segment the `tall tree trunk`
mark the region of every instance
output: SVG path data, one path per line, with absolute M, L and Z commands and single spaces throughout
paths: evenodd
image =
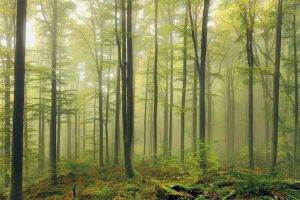
M 296 22 L 297 4 L 295 0 L 294 4 L 293 23 L 293 43 L 294 63 L 294 74 L 295 96 L 295 102 L 294 107 L 295 105 L 294 112 L 294 126 L 295 131 L 294 136 L 293 158 L 293 173 L 294 177 L 296 177 L 297 155 L 298 135 L 298 126 L 299 122 L 298 115 L 299 115 L 298 111 L 299 111 L 298 107 L 299 103 L 298 96 L 298 71 L 297 52 L 297 40 L 296 36 L 297 36 L 296 26 Z
M 265 128 L 265 133 L 266 151 L 266 163 L 270 163 L 270 117 L 269 117 L 271 109 L 270 106 L 270 99 L 268 94 L 269 92 L 269 83 L 270 81 L 268 76 L 266 77 L 265 78 L 262 74 L 262 83 L 264 102 Z M 270 54 L 269 45 L 268 37 L 269 39 L 269 34 L 263 37 L 263 38 L 265 46 L 265 53 L 264 58 L 265 66 L 268 70 L 269 68 L 269 58 Z
M 169 73 L 166 73 L 165 78 L 166 85 L 165 87 L 164 104 L 164 130 L 163 151 L 163 155 L 165 159 L 168 157 L 169 148 L 168 147 L 169 139 L 168 141 L 169 127 L 169 93 Z
M 280 80 L 279 82 L 280 76 L 280 69 L 281 49 L 281 36 L 282 16 L 282 0 L 278 0 L 277 16 L 276 31 L 276 37 L 275 58 L 275 63 L 274 80 L 273 87 L 274 91 L 273 108 L 273 125 L 271 149 L 272 150 L 271 157 L 271 166 L 270 170 L 272 174 L 274 174 L 276 165 L 277 157 L 278 136 L 278 129 L 279 109 L 279 94 Z
M 192 152 L 195 157 L 197 153 L 197 93 L 198 95 L 197 89 L 198 91 L 197 84 L 198 86 L 197 79 L 197 67 L 196 60 L 194 64 L 193 82 L 193 88 L 192 107 Z
M 201 147 L 200 152 L 200 166 L 202 169 L 206 168 L 207 163 L 206 162 L 206 156 L 205 131 L 206 118 L 205 99 L 205 92 L 206 88 L 205 88 L 206 64 L 207 39 L 207 31 L 208 15 L 210 0 L 204 0 L 204 5 L 202 23 L 201 49 L 200 66 L 200 67 L 198 71 L 199 73 L 199 80 L 200 86 L 199 84 L 200 89 L 199 94 L 200 116 L 200 146 Z
M 108 89 L 106 99 L 106 108 L 105 125 L 106 142 L 106 164 L 109 165 L 109 148 L 108 144 L 109 146 L 108 130 L 109 114 L 109 107 L 110 91 L 110 77 L 111 67 L 111 63 L 109 65 L 109 67 L 107 79 L 107 87 Z M 111 62 L 111 54 L 110 56 L 110 62 Z
M 78 112 L 77 103 L 75 103 L 75 112 L 74 116 L 75 114 L 74 129 L 74 160 L 77 161 L 78 155 Z
M 188 10 L 186 6 L 185 22 L 184 24 L 184 28 L 183 51 L 183 66 L 182 89 L 182 93 L 181 118 L 181 143 L 180 147 L 181 151 L 180 158 L 181 158 L 181 162 L 184 162 L 184 158 L 185 142 L 185 115 L 186 97 L 186 89 L 187 71 L 187 32 L 188 14 Z
M 170 35 L 170 46 L 171 50 L 170 53 L 170 97 L 169 114 L 169 144 L 168 142 L 169 148 L 168 146 L 169 153 L 170 158 L 172 156 L 172 152 L 173 134 L 173 100 L 174 102 L 173 94 L 174 90 L 173 92 L 174 72 L 174 62 L 173 41 L 173 30 Z M 171 24 L 172 26 L 172 23 Z
M 86 141 L 86 107 L 84 104 L 83 113 L 83 140 L 82 138 L 83 142 L 82 156 L 83 158 L 85 157 Z
M 155 44 L 154 63 L 154 68 L 153 75 L 154 81 L 153 79 L 154 87 L 154 94 L 153 101 L 154 99 L 153 112 L 153 124 L 153 133 L 154 155 L 154 164 L 158 163 L 157 162 L 157 117 L 158 99 L 158 82 L 157 77 L 158 59 L 158 31 L 157 27 L 158 21 L 158 0 L 154 0 L 155 8 Z
M 126 88 L 127 82 L 127 73 L 126 75 L 127 68 L 127 64 L 126 62 L 127 58 L 126 53 L 127 45 L 126 41 L 127 43 L 126 21 L 126 7 L 125 0 L 121 0 L 121 22 L 122 42 L 122 66 L 121 70 L 122 74 L 122 114 L 123 134 L 123 139 L 125 144 L 125 139 L 127 135 L 127 90 L 127 86 Z
M 23 199 L 22 192 L 22 179 L 23 157 L 23 119 L 24 105 L 25 67 L 25 51 L 26 29 L 26 16 L 27 0 L 17 0 L 17 11 L 16 34 L 15 59 L 14 68 L 14 84 L 14 104 L 13 123 L 12 146 L 12 152 L 11 175 L 11 184 L 9 200 L 19 200 Z
M 71 125 L 71 114 L 67 114 L 67 159 L 70 160 L 72 159 L 71 150 L 72 149 L 71 144 L 71 139 L 72 137 L 71 132 L 72 134 Z
M 51 79 L 52 77 L 51 85 L 52 89 L 51 90 L 51 111 L 50 132 L 50 152 L 49 150 L 50 156 L 50 162 L 51 180 L 52 184 L 56 184 L 57 182 L 57 161 L 56 154 L 57 156 L 56 137 L 57 132 L 56 134 L 57 106 L 57 88 L 56 77 L 57 55 L 57 0 L 53 0 L 53 19 L 51 35 L 52 49 L 52 61 L 51 72 L 52 70 Z
M 60 159 L 61 145 L 61 120 L 62 100 L 61 95 L 62 83 L 61 79 L 62 73 L 61 65 L 59 65 L 58 74 L 59 83 L 58 90 L 58 97 L 57 114 L 57 161 L 61 160 Z
M 150 59 L 148 59 L 147 69 L 146 74 L 146 81 L 145 94 L 144 111 L 144 124 L 143 135 L 144 139 L 143 144 L 143 161 L 145 160 L 146 154 L 146 150 L 147 134 L 147 113 L 148 97 L 148 93 L 149 77 L 149 69 Z
M 119 31 L 117 18 L 118 14 L 118 5 L 117 0 L 115 0 L 115 29 L 116 41 L 118 53 L 118 63 L 117 70 L 116 97 L 116 103 L 115 122 L 115 126 L 114 151 L 114 165 L 118 165 L 119 163 L 119 157 L 120 149 L 119 151 L 120 131 L 120 69 L 122 65 L 121 43 L 119 36 Z
M 124 139 L 124 149 L 125 167 L 125 171 L 126 177 L 130 178 L 134 177 L 134 175 L 132 163 L 132 147 L 134 131 L 134 101 L 133 80 L 133 44 L 132 37 L 133 39 L 132 26 L 132 0 L 128 0 L 127 3 L 127 37 L 127 124 L 127 134 Z
M 44 106 L 42 98 L 43 89 L 42 84 L 42 80 L 40 80 L 39 95 L 39 133 L 38 150 L 38 167 L 40 171 L 43 171 L 44 169 L 44 147 L 45 139 L 44 141 L 45 134 L 44 129 L 45 131 L 45 125 Z
M 95 93 L 94 105 L 94 109 L 93 124 L 93 159 L 96 160 L 96 103 L 97 105 L 96 98 L 96 91 Z

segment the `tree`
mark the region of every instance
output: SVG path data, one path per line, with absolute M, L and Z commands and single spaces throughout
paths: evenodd
M 50 131 L 50 164 L 51 176 L 51 180 L 53 184 L 56 184 L 57 180 L 57 157 L 56 159 L 57 151 L 56 131 L 57 117 L 57 82 L 56 77 L 57 55 L 57 0 L 53 0 L 53 20 L 51 33 L 52 49 L 52 56 L 51 75 L 52 73 L 51 80 L 51 110 Z
M 132 0 L 128 0 L 127 5 L 127 39 L 127 122 L 127 135 L 125 135 L 124 142 L 124 149 L 125 169 L 125 173 L 128 178 L 130 178 L 134 177 L 134 174 L 132 164 L 132 155 L 131 150 L 132 152 L 132 146 L 134 130 L 134 106 L 133 73 L 133 48 L 132 35 L 133 37 L 132 28 Z
M 11 174 L 11 178 L 10 199 L 14 200 L 23 199 L 22 189 L 22 185 L 23 151 L 23 123 L 24 105 L 25 67 L 25 48 L 26 32 L 26 28 L 27 0 L 17 0 L 17 9 L 16 32 L 16 43 L 14 71 L 15 82 L 14 99 L 13 127 L 12 146 L 12 157 Z
M 186 6 L 186 11 L 184 23 L 184 29 L 183 34 L 184 38 L 183 41 L 183 62 L 182 89 L 182 96 L 181 115 L 181 162 L 185 161 L 184 160 L 185 141 L 185 118 L 186 94 L 186 90 L 187 72 L 187 33 L 188 15 L 188 10 Z
M 158 59 L 158 30 L 157 26 L 158 22 L 158 0 L 154 0 L 155 10 L 155 17 L 154 21 L 155 25 L 155 36 L 154 40 L 155 44 L 154 63 L 153 79 L 154 89 L 153 95 L 154 95 L 153 99 L 154 103 L 153 108 L 153 131 L 154 157 L 154 164 L 158 163 L 157 162 L 157 116 L 158 98 L 158 81 L 157 77 Z
M 206 0 L 204 1 L 204 5 L 202 23 L 201 49 L 200 64 L 199 62 L 198 49 L 198 45 L 196 36 L 193 15 L 192 17 L 191 1 L 189 0 L 188 2 L 189 14 L 192 32 L 192 38 L 193 44 L 196 63 L 198 73 L 200 90 L 199 91 L 199 102 L 200 108 L 199 106 L 200 120 L 199 118 L 200 128 L 199 134 L 200 140 L 200 168 L 205 169 L 207 164 L 206 162 L 206 158 L 205 135 L 205 122 L 206 124 L 205 115 L 206 110 L 205 107 L 205 80 L 206 82 L 205 75 L 206 58 L 207 44 L 207 32 L 208 14 L 210 1 Z
M 115 0 L 115 32 L 116 42 L 118 54 L 117 76 L 116 93 L 116 103 L 115 122 L 115 128 L 114 155 L 114 165 L 118 165 L 119 161 L 119 153 L 120 129 L 120 71 L 122 64 L 121 45 L 119 34 L 118 19 L 117 20 L 118 12 L 118 5 L 117 0 Z
M 271 149 L 272 150 L 271 157 L 271 163 L 270 170 L 272 174 L 274 174 L 276 165 L 277 157 L 278 136 L 278 130 L 279 110 L 279 94 L 280 80 L 279 82 L 280 76 L 280 70 L 281 50 L 281 36 L 282 16 L 282 0 L 278 0 L 277 15 L 276 31 L 276 35 L 275 60 L 275 69 L 274 73 L 273 92 L 274 96 L 273 103 L 273 125 Z

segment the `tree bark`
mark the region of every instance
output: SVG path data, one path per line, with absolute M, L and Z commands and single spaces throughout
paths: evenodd
M 279 97 L 280 77 L 280 69 L 281 49 L 281 36 L 282 16 L 282 0 L 278 0 L 277 16 L 276 31 L 276 37 L 275 58 L 275 66 L 274 77 L 273 88 L 274 92 L 273 107 L 273 125 L 271 149 L 272 150 L 271 157 L 271 166 L 270 170 L 272 174 L 275 174 L 275 171 L 277 159 L 278 134 L 278 129 L 279 109 Z
M 154 99 L 153 112 L 153 124 L 153 133 L 154 155 L 154 164 L 158 163 L 157 162 L 157 117 L 158 99 L 158 82 L 157 78 L 158 58 L 158 27 L 157 29 L 158 21 L 158 0 L 154 0 L 155 8 L 155 36 L 154 40 L 155 44 L 154 63 L 153 79 L 154 87 L 154 94 L 153 101 Z
M 182 89 L 182 93 L 181 118 L 181 146 L 180 144 L 181 150 L 181 155 L 180 153 L 181 162 L 184 162 L 184 158 L 185 142 L 185 116 L 186 98 L 186 89 L 187 71 L 187 32 L 188 14 L 188 10 L 186 6 L 186 12 L 185 17 L 184 28 L 183 51 L 183 62 Z
M 115 28 L 116 42 L 118 53 L 118 59 L 117 74 L 116 93 L 116 103 L 115 122 L 115 126 L 114 151 L 114 165 L 118 165 L 119 163 L 119 156 L 120 152 L 119 148 L 120 134 L 120 69 L 122 65 L 121 43 L 119 36 L 118 27 L 117 14 L 118 16 L 118 7 L 117 0 L 115 0 Z
M 132 26 L 132 0 L 128 0 L 127 3 L 127 37 L 127 124 L 127 134 L 124 139 L 124 149 L 125 167 L 125 171 L 126 177 L 130 178 L 134 177 L 134 175 L 132 163 L 132 147 L 134 131 L 134 100 L 133 79 L 133 44 L 132 37 L 133 39 Z
M 24 105 L 25 67 L 25 51 L 26 29 L 26 16 L 27 0 L 17 0 L 17 11 L 16 34 L 15 59 L 14 68 L 14 75 L 15 79 L 14 90 L 14 100 L 13 123 L 12 146 L 12 152 L 11 175 L 11 185 L 9 199 L 12 200 L 20 200 L 23 198 L 22 191 L 22 179 L 23 157 L 23 123 Z
M 50 157 L 49 155 L 50 160 L 50 164 L 51 180 L 52 184 L 56 184 L 57 182 L 57 157 L 56 159 L 57 152 L 56 139 L 57 134 L 56 130 L 57 118 L 57 84 L 56 77 L 57 55 L 57 0 L 53 0 L 53 20 L 51 33 L 52 33 L 51 37 L 52 47 L 52 56 L 51 77 L 51 107 L 51 111 L 50 132 L 50 151 L 49 149 Z

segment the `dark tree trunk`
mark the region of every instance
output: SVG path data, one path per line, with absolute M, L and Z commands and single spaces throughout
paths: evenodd
M 117 74 L 116 93 L 116 103 L 115 122 L 115 129 L 114 148 L 114 165 L 118 165 L 119 163 L 119 156 L 120 152 L 119 148 L 120 144 L 119 145 L 120 137 L 120 69 L 122 65 L 122 64 L 121 43 L 119 35 L 118 20 L 117 21 L 118 9 L 118 5 L 117 0 L 115 0 L 115 29 L 116 41 L 118 53 L 118 59 Z
M 205 169 L 207 164 L 206 161 L 206 156 L 205 135 L 206 114 L 205 103 L 205 92 L 206 88 L 205 84 L 206 78 L 205 80 L 206 73 L 206 69 L 205 71 L 206 66 L 206 62 L 207 42 L 207 31 L 208 15 L 210 0 L 204 0 L 204 6 L 202 22 L 202 27 L 201 48 L 201 54 L 200 61 L 199 78 L 200 86 L 199 84 L 200 89 L 199 94 L 200 116 L 199 115 L 200 124 L 200 148 L 201 146 L 200 153 L 200 167 L 204 169 L 204 167 Z
M 194 49 L 195 57 L 199 79 L 199 103 L 200 107 L 199 109 L 200 117 L 199 121 L 200 125 L 199 138 L 200 136 L 200 168 L 205 169 L 207 164 L 206 161 L 206 156 L 205 135 L 205 126 L 206 122 L 205 117 L 206 113 L 205 106 L 205 89 L 206 91 L 205 84 L 206 81 L 205 76 L 206 57 L 207 43 L 207 29 L 208 15 L 210 0 L 206 0 L 204 1 L 204 5 L 202 23 L 202 27 L 201 48 L 201 52 L 200 63 L 198 62 L 199 58 L 198 53 L 198 48 L 197 41 L 194 24 L 192 14 L 191 4 L 190 0 L 188 2 L 190 21 L 191 21 L 192 33 L 192 38 Z
M 154 63 L 154 68 L 153 75 L 154 81 L 153 79 L 154 87 L 154 94 L 153 101 L 154 99 L 153 114 L 154 115 L 153 118 L 154 118 L 153 125 L 153 133 L 154 155 L 154 164 L 158 163 L 157 162 L 157 117 L 158 99 L 158 82 L 157 77 L 158 59 L 158 32 L 157 28 L 158 18 L 158 0 L 154 0 L 155 6 L 155 44 Z
M 50 157 L 50 162 L 51 180 L 52 184 L 56 184 L 57 180 L 57 159 L 56 157 L 57 153 L 56 134 L 57 106 L 57 84 L 56 77 L 57 55 L 57 0 L 53 0 L 53 21 L 51 33 L 52 33 L 52 61 L 51 72 L 52 70 L 51 79 L 52 77 L 51 84 L 51 111 L 50 132 L 50 148 L 49 152 L 50 154 L 49 159 Z
M 274 92 L 273 107 L 273 125 L 271 149 L 272 150 L 271 157 L 271 168 L 270 170 L 273 175 L 275 172 L 277 157 L 278 134 L 278 129 L 279 109 L 279 94 L 280 80 L 279 82 L 280 76 L 280 69 L 281 49 L 281 36 L 282 16 L 282 0 L 278 0 L 277 16 L 276 31 L 276 37 L 275 58 L 275 64 L 274 79 L 273 88 Z
M 124 146 L 125 144 L 125 139 L 127 135 L 127 90 L 127 73 L 126 75 L 127 67 L 126 58 L 127 58 L 126 53 L 127 45 L 126 41 L 127 43 L 126 21 L 126 9 L 125 0 L 121 0 L 121 22 L 122 42 L 122 66 L 121 70 L 122 76 L 122 118 L 123 130 L 123 134 Z
M 14 100 L 13 123 L 12 146 L 12 153 L 11 176 L 11 184 L 9 200 L 19 200 L 23 199 L 22 190 L 22 179 L 23 157 L 23 123 L 24 105 L 25 67 L 25 51 L 26 29 L 26 16 L 27 0 L 17 0 L 17 11 L 16 34 L 15 59 L 14 68 L 14 75 L 15 79 L 14 90 Z
M 183 65 L 182 86 L 182 96 L 181 115 L 181 149 L 181 155 L 180 153 L 181 162 L 184 162 L 184 158 L 185 142 L 185 115 L 186 97 L 186 89 L 187 71 L 187 31 L 188 15 L 188 11 L 186 7 L 185 21 L 184 26 L 184 32 L 183 51 Z
M 247 28 L 247 54 L 249 70 L 249 74 L 248 93 L 248 156 L 249 161 L 248 166 L 249 164 L 249 169 L 254 169 L 254 161 L 253 142 L 253 94 L 253 69 L 254 65 L 253 48 L 253 32 L 252 28 L 253 28 L 251 25 L 251 29 Z
M 126 177 L 130 178 L 134 177 L 134 175 L 132 163 L 132 147 L 134 131 L 134 100 L 133 79 L 133 48 L 132 35 L 133 37 L 132 28 L 132 0 L 128 0 L 127 3 L 127 37 L 127 124 L 127 135 L 125 135 L 124 142 L 124 149 L 125 167 L 125 171 Z

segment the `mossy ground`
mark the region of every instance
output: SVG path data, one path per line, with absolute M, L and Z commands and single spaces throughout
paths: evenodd
M 180 170 L 175 167 L 167 166 L 153 167 L 144 163 L 136 166 L 136 177 L 130 180 L 126 179 L 122 168 L 111 167 L 103 169 L 100 172 L 95 166 L 91 165 L 83 167 L 78 164 L 80 166 L 74 168 L 70 171 L 60 175 L 56 186 L 52 186 L 47 179 L 26 187 L 25 194 L 25 199 L 46 199 L 50 200 L 61 199 L 73 199 L 73 190 L 75 185 L 76 199 L 81 200 L 109 200 L 134 199 L 132 200 L 159 199 L 157 192 L 157 187 L 161 187 L 169 193 L 176 192 L 182 193 L 183 197 L 174 198 L 177 199 L 240 199 L 300 199 L 300 183 L 285 177 L 271 177 L 262 171 L 256 172 L 250 176 L 247 171 L 235 170 L 218 171 L 214 170 L 198 173 L 190 171 Z M 167 199 L 165 196 L 160 199 Z

